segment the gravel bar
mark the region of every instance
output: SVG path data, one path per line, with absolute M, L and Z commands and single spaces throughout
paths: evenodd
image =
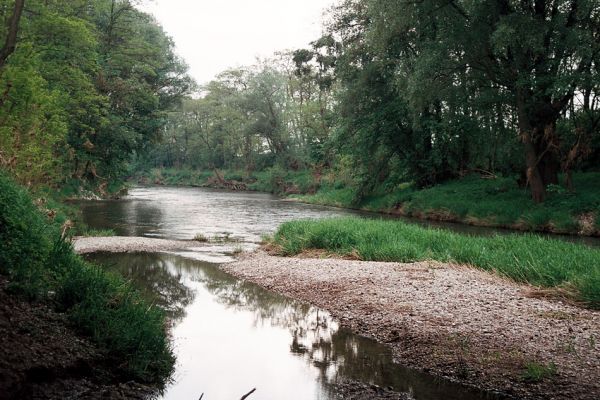
M 84 254 L 96 252 L 113 252 L 117 253 L 132 252 L 158 252 L 180 250 L 202 246 L 198 241 L 186 241 L 159 239 L 140 237 L 127 237 L 113 236 L 111 237 L 76 237 L 73 241 L 75 251 L 80 254 Z
M 222 269 L 238 277 L 293 298 L 310 303 L 327 310 L 357 333 L 374 338 L 389 345 L 398 363 L 467 384 L 525 399 L 600 399 L 600 312 L 567 304 L 555 299 L 534 298 L 535 288 L 515 283 L 493 274 L 470 267 L 428 262 L 404 264 L 319 258 L 310 259 L 276 257 L 260 251 L 244 254 L 235 262 L 221 265 Z M 537 367 L 545 371 L 537 380 L 529 373 Z

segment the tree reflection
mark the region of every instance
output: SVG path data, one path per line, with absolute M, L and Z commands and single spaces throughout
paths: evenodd
M 384 346 L 372 340 L 354 334 L 334 321 L 330 314 L 307 304 L 292 300 L 268 291 L 254 284 L 236 279 L 216 268 L 204 268 L 200 280 L 211 294 L 217 297 L 218 301 L 230 308 L 253 312 L 255 325 L 267 324 L 285 328 L 291 333 L 290 352 L 304 358 L 319 370 L 320 379 L 324 384 L 329 385 L 345 380 L 356 380 L 387 386 L 392 385 L 392 377 L 386 371 L 396 369 L 390 351 Z
M 197 265 L 191 265 L 190 261 L 186 263 L 184 259 L 176 260 L 171 257 L 163 255 L 143 253 L 110 254 L 106 253 L 95 253 L 87 257 L 91 261 L 101 265 L 106 269 L 114 272 L 133 282 L 145 297 L 164 310 L 173 322 L 179 322 L 186 316 L 185 309 L 193 301 L 195 294 L 193 290 L 185 285 L 185 279 L 190 275 L 191 269 L 197 269 Z
M 145 295 L 167 311 L 169 317 L 178 323 L 186 316 L 185 309 L 194 300 L 195 294 L 192 283 L 200 284 L 221 304 L 230 309 L 252 313 L 255 326 L 278 326 L 290 332 L 290 352 L 304 359 L 318 371 L 318 379 L 324 392 L 334 398 L 337 382 L 352 381 L 375 384 L 384 387 L 391 386 L 397 391 L 413 393 L 417 399 L 485 399 L 481 392 L 472 392 L 456 384 L 437 380 L 433 377 L 395 364 L 390 350 L 385 346 L 373 340 L 353 334 L 350 330 L 342 327 L 327 313 L 317 308 L 276 294 L 251 283 L 239 280 L 224 272 L 215 265 L 168 254 L 96 254 L 89 257 L 97 262 L 135 282 Z

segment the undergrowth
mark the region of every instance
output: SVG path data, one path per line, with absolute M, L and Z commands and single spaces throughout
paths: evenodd
M 132 286 L 118 277 L 107 273 L 98 267 L 87 263 L 73 252 L 72 246 L 68 240 L 62 237 L 63 231 L 59 223 L 43 212 L 32 201 L 28 193 L 6 177 L 0 174 L 0 273 L 9 276 L 12 291 L 33 301 L 45 301 L 53 303 L 58 310 L 66 312 L 75 327 L 105 349 L 110 359 L 114 359 L 124 374 L 138 380 L 151 383 L 164 383 L 173 370 L 174 358 L 166 332 L 163 312 L 144 301 Z

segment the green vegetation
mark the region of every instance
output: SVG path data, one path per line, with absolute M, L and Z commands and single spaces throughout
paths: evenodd
M 408 262 L 430 260 L 470 265 L 497 273 L 515 280 L 546 288 L 553 288 L 562 294 L 588 304 L 592 308 L 600 309 L 600 250 L 532 235 L 512 235 L 489 237 L 473 237 L 435 229 L 428 229 L 396 221 L 353 218 L 343 218 L 314 221 L 308 220 L 284 223 L 275 234 L 273 241 L 285 255 L 294 255 L 309 249 L 322 249 L 337 254 L 358 256 L 363 260 Z
M 554 195 L 561 192 L 594 193 L 597 182 L 573 178 L 577 172 L 598 172 L 600 153 L 600 58 L 600 13 L 597 0 L 567 0 L 528 2 L 487 0 L 475 2 L 459 0 L 441 4 L 433 0 L 397 3 L 384 0 L 342 0 L 332 9 L 325 34 L 303 49 L 281 53 L 251 66 L 225 71 L 203 87 L 202 98 L 188 98 L 176 112 L 171 113 L 162 143 L 136 159 L 136 170 L 146 171 L 151 168 L 184 169 L 192 182 L 205 180 L 194 171 L 219 170 L 243 171 L 239 176 L 258 179 L 249 188 L 276 192 L 312 193 L 321 187 L 320 201 L 329 204 L 372 204 L 373 209 L 393 207 L 421 189 L 427 189 L 473 174 L 510 177 L 497 185 L 513 205 L 530 196 L 532 203 L 561 202 L 568 197 Z M 449 199 L 409 199 L 414 211 L 425 213 L 430 206 L 436 212 L 499 220 L 493 223 L 543 226 L 549 223 L 569 232 L 574 224 L 569 206 L 549 218 L 543 210 L 527 215 L 507 210 L 511 205 L 493 204 L 494 200 L 461 206 L 450 186 L 431 193 L 453 197 Z M 288 174 L 297 175 L 298 184 L 283 184 Z M 321 176 L 335 175 L 331 183 L 321 184 Z M 469 185 L 458 185 L 455 190 L 470 190 Z M 477 190 L 489 188 L 492 184 L 477 185 Z M 398 190 L 409 182 L 411 191 Z M 465 193 L 467 200 L 478 197 Z
M 111 229 L 85 229 L 81 234 L 82 236 L 89 237 L 111 237 L 116 235 L 115 231 Z
M 551 378 L 557 374 L 557 368 L 555 364 L 551 362 L 547 365 L 536 362 L 528 362 L 525 366 L 525 370 L 523 374 L 523 379 L 527 381 L 534 382 L 538 382 L 543 380 L 547 378 Z
M 0 174 L 0 273 L 7 275 L 15 292 L 33 301 L 46 301 L 52 303 L 58 310 L 66 312 L 75 327 L 98 343 L 124 372 L 132 378 L 152 383 L 163 383 L 169 376 L 174 366 L 174 359 L 167 336 L 163 312 L 145 302 L 130 284 L 117 277 L 105 273 L 101 268 L 88 264 L 73 252 L 71 244 L 64 238 L 61 225 L 39 210 L 33 203 L 29 195 L 6 177 Z
M 128 0 L 27 1 L 23 9 L 23 0 L 0 0 L 0 17 L 1 21 L 16 20 L 17 24 L 0 23 L 0 40 L 5 44 L 0 56 L 0 167 L 8 171 L 20 183 L 32 186 L 49 186 L 53 188 L 71 188 L 76 195 L 82 185 L 102 195 L 118 189 L 132 155 L 142 152 L 152 143 L 158 140 L 165 124 L 167 112 L 177 106 L 193 86 L 183 63 L 174 53 L 174 44 L 152 17 L 140 11 Z
M 319 186 L 310 170 L 291 171 L 276 167 L 272 167 L 260 172 L 248 173 L 241 170 L 224 170 L 220 171 L 226 181 L 237 181 L 245 184 L 248 190 L 280 194 L 314 193 Z M 162 169 L 154 168 L 148 171 L 137 171 L 132 173 L 131 180 L 144 184 L 155 184 L 181 186 L 194 186 L 205 187 L 214 185 L 215 173 L 214 171 L 166 168 Z
M 534 202 L 524 189 L 518 187 L 515 179 L 498 177 L 491 179 L 472 176 L 423 189 L 416 188 L 412 185 L 399 185 L 388 192 L 382 191 L 366 197 L 356 204 L 353 189 L 344 187 L 337 189 L 331 185 L 325 185 L 313 195 L 295 196 L 305 202 L 396 214 L 412 217 L 437 220 L 454 221 L 476 225 L 513 228 L 523 230 L 592 235 L 600 233 L 600 173 L 580 173 L 573 176 L 573 180 L 580 190 L 576 192 L 570 192 L 559 186 L 550 188 L 546 202 L 539 204 Z

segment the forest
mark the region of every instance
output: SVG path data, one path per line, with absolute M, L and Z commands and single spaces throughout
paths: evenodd
M 23 184 L 77 189 L 84 186 L 104 195 L 115 191 L 133 174 L 149 176 L 151 168 L 185 171 L 237 171 L 232 175 L 251 184 L 261 177 L 269 183 L 253 187 L 271 191 L 316 194 L 321 188 L 347 189 L 339 204 L 357 206 L 372 197 L 390 195 L 408 186 L 414 192 L 470 176 L 507 178 L 512 191 L 526 190 L 534 203 L 543 203 L 552 193 L 594 192 L 600 156 L 599 40 L 600 6 L 593 0 L 538 1 L 438 1 L 394 2 L 370 0 L 342 0 L 330 9 L 323 35 L 301 49 L 283 50 L 252 65 L 225 70 L 212 81 L 198 86 L 187 74 L 186 64 L 174 53 L 174 44 L 152 17 L 138 10 L 132 1 L 6 1 L 1 8 L 6 24 L 2 51 L 0 165 Z M 597 211 L 587 201 L 578 214 Z M 286 186 L 289 174 L 301 176 Z
M 352 188 L 355 202 L 381 189 L 389 191 L 407 182 L 422 189 L 469 175 L 514 177 L 537 204 L 545 201 L 550 190 L 587 190 L 586 182 L 575 188 L 573 173 L 598 170 L 600 157 L 600 109 L 598 64 L 600 55 L 600 6 L 597 1 L 432 1 L 398 2 L 367 0 L 347 0 L 332 8 L 324 35 L 303 49 L 281 52 L 252 66 L 227 70 L 200 89 L 200 98 L 187 98 L 180 109 L 171 113 L 161 144 L 140 161 L 145 166 L 210 170 L 214 168 L 240 170 L 250 173 L 276 167 L 287 171 L 310 170 L 319 175 L 332 170 L 338 181 Z
M 206 82 L 197 82 L 162 20 L 147 7 L 151 0 L 0 0 L 0 398 L 129 398 L 220 398 L 213 393 L 271 398 L 324 399 L 456 398 L 486 399 L 500 394 L 515 398 L 598 398 L 598 341 L 600 293 L 600 0 L 335 0 L 325 12 L 322 32 L 300 47 L 273 49 L 271 54 L 224 69 Z M 199 5 L 224 4 L 188 0 L 186 14 Z M 211 33 L 211 39 L 226 47 L 227 38 Z M 222 26 L 233 29 L 227 13 Z
M 8 22 L 2 26 L 3 47 L 0 53 L 0 166 L 27 186 L 76 187 L 89 185 L 102 194 L 109 185 L 121 182 L 132 154 L 143 152 L 159 140 L 169 111 L 177 107 L 182 98 L 191 92 L 195 83 L 187 76 L 185 63 L 174 53 L 174 44 L 152 17 L 139 11 L 134 2 L 110 0 L 41 1 L 6 1 L 0 4 L 0 18 Z

